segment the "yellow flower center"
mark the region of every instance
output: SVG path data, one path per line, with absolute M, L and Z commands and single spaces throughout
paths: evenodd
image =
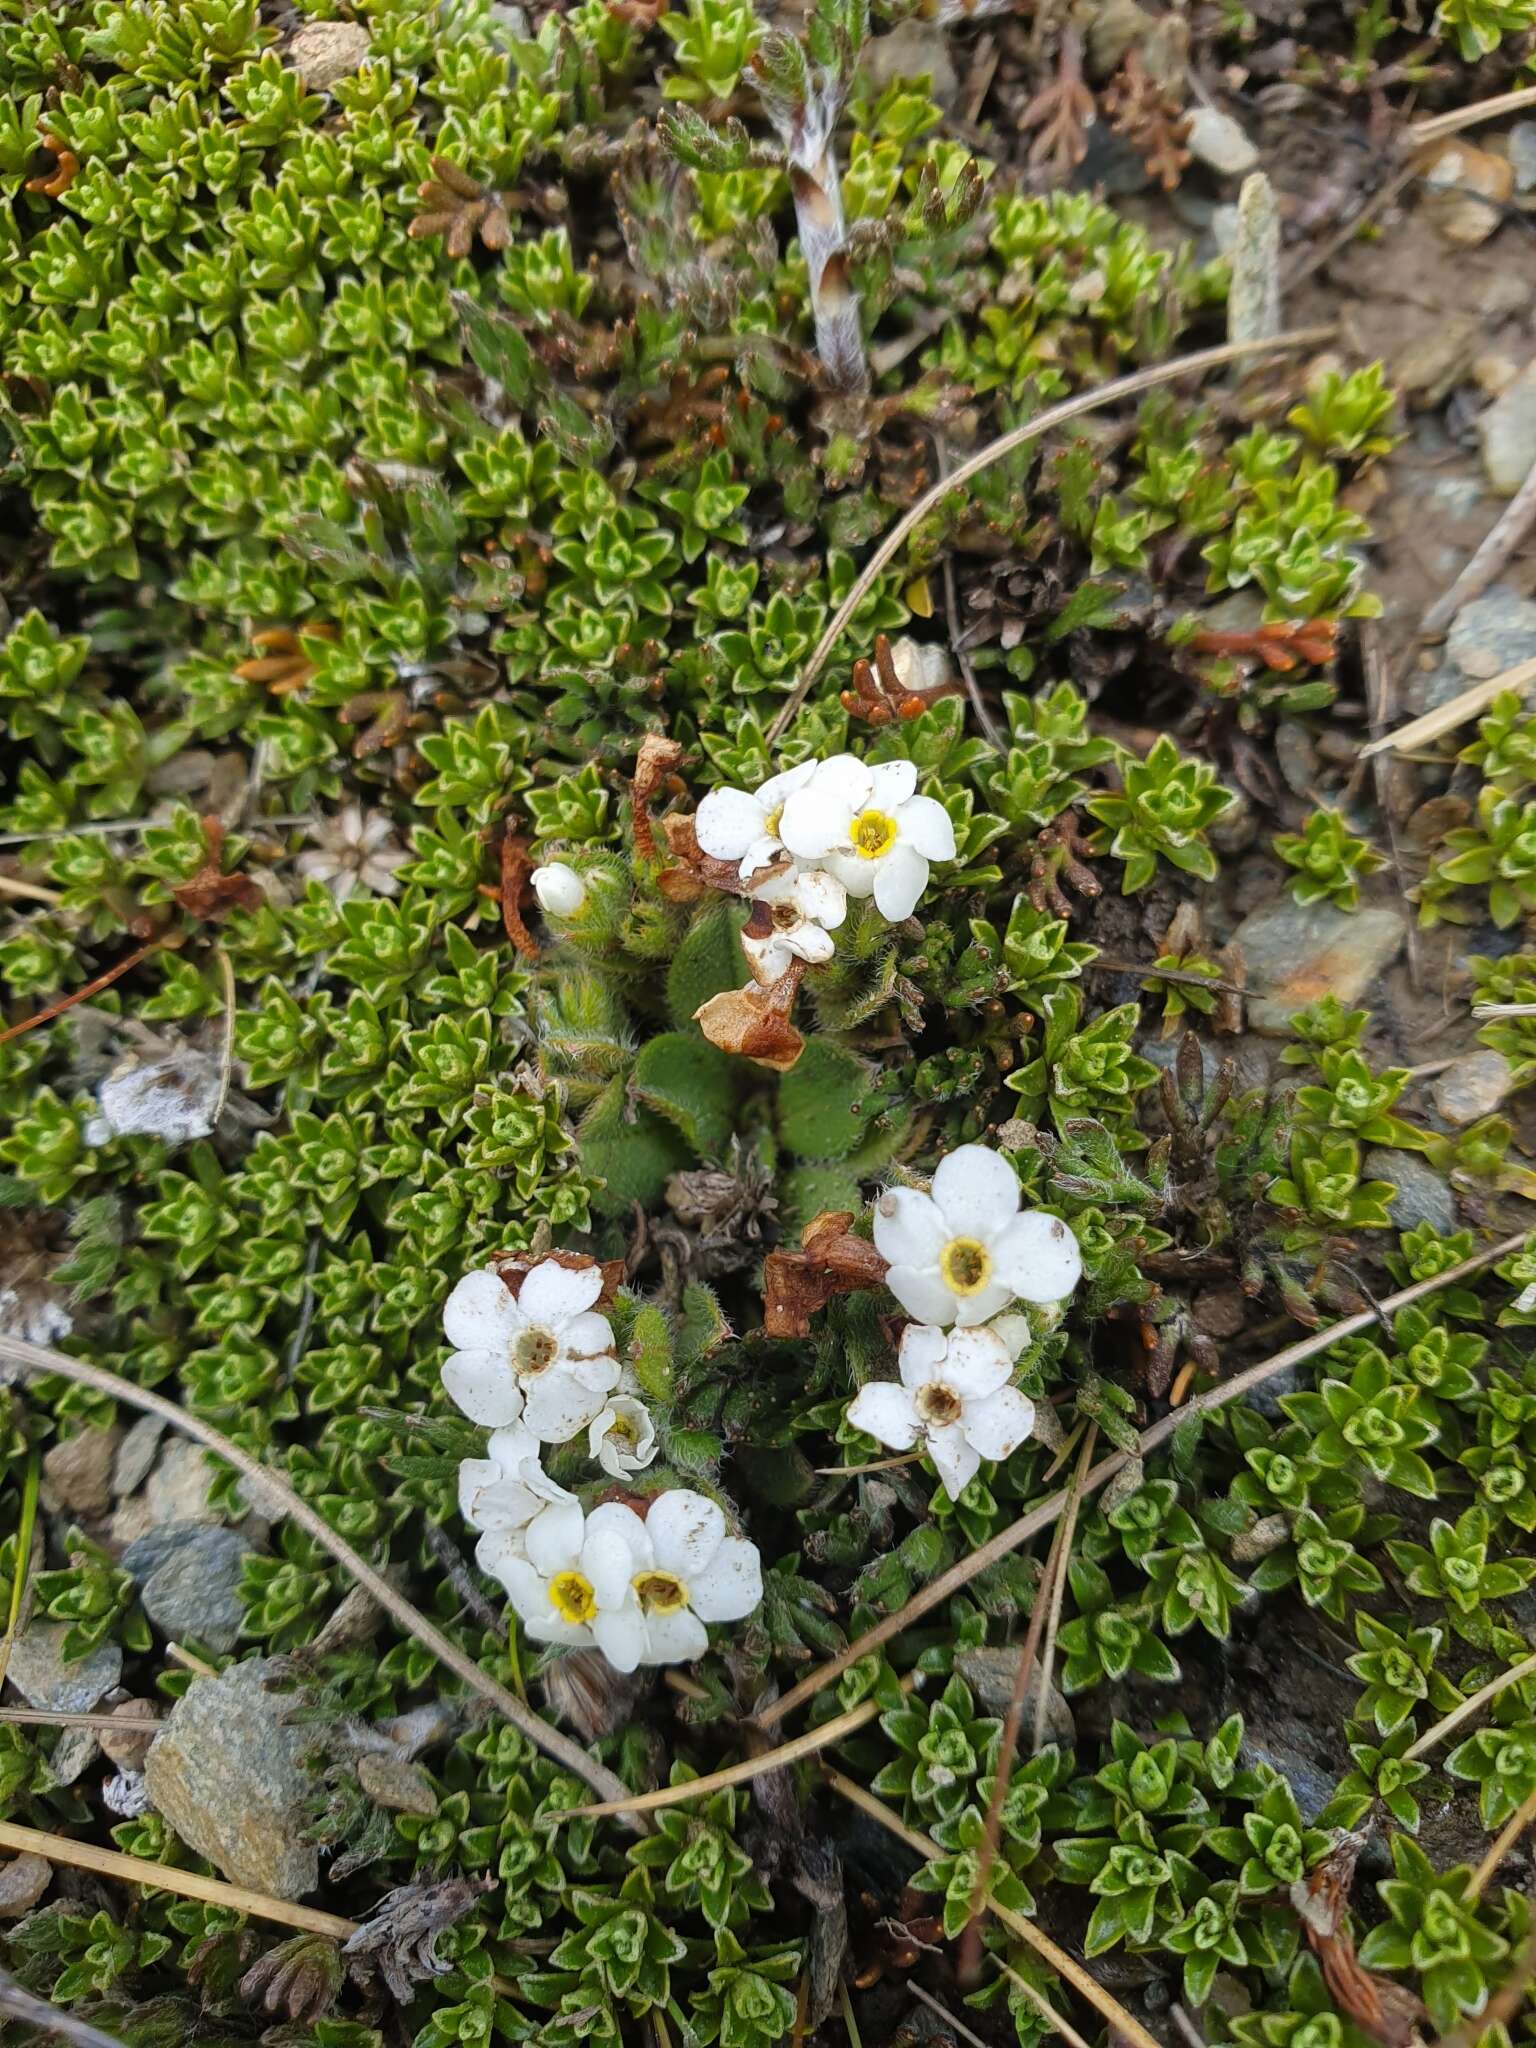
M 766 835 L 776 840 L 778 839 L 784 807 L 783 802 L 765 816 L 764 829 Z
M 855 852 L 866 860 L 878 859 L 887 853 L 897 838 L 897 826 L 894 817 L 879 810 L 867 809 L 854 818 L 850 830 L 851 843 Z
M 639 1437 L 638 1427 L 633 1419 L 627 1415 L 615 1414 L 609 1425 L 606 1434 L 610 1438 L 632 1446 L 638 1443 Z
M 533 1327 L 520 1334 L 515 1341 L 513 1351 L 515 1369 L 521 1376 L 535 1376 L 547 1369 L 558 1355 L 558 1343 L 549 1331 L 539 1327 Z
M 594 1588 L 585 1576 L 574 1570 L 556 1575 L 550 1582 L 548 1593 L 550 1603 L 562 1621 L 568 1624 L 581 1625 L 588 1623 L 596 1612 L 596 1600 Z
M 930 1382 L 919 1389 L 915 1398 L 915 1404 L 919 1415 L 923 1421 L 938 1427 L 948 1426 L 958 1421 L 962 1412 L 962 1402 L 953 1389 L 940 1382 Z
M 647 1613 L 670 1614 L 680 1611 L 687 1606 L 687 1592 L 682 1582 L 674 1575 L 658 1570 L 652 1570 L 633 1577 L 632 1585 L 642 1608 Z
M 939 1260 L 940 1272 L 946 1286 L 954 1293 L 961 1296 L 972 1296 L 984 1287 L 990 1277 L 992 1263 L 988 1251 L 979 1241 L 964 1237 L 951 1240 L 944 1247 Z

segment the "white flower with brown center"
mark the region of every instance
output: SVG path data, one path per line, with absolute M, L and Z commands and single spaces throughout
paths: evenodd
M 830 932 L 842 924 L 846 915 L 847 895 L 841 884 L 827 872 L 790 867 L 753 890 L 754 909 L 742 936 L 742 945 L 755 979 L 766 988 L 781 979 L 795 957 L 814 966 L 832 959 L 835 948 Z
M 739 877 L 744 881 L 781 859 L 785 850 L 779 826 L 788 799 L 810 781 L 818 765 L 809 761 L 770 778 L 754 792 L 728 787 L 716 789 L 703 798 L 694 820 L 694 832 L 701 851 L 712 858 L 737 863 Z
M 1071 1230 L 1060 1219 L 1042 1212 L 1019 1212 L 1020 1190 L 1014 1170 L 1004 1158 L 982 1145 L 960 1146 L 938 1165 L 929 1195 L 907 1188 L 889 1188 L 875 1203 L 872 1229 L 877 1250 L 890 1262 L 886 1283 L 902 1307 L 918 1322 L 942 1326 L 984 1324 L 1018 1298 L 1038 1304 L 1056 1303 L 1071 1293 L 1081 1276 L 1081 1254 Z
M 642 1401 L 632 1393 L 621 1391 L 611 1395 L 588 1429 L 588 1451 L 604 1472 L 615 1478 L 626 1478 L 644 1469 L 653 1462 L 657 1451 L 657 1438 L 654 1422 Z
M 1005 1337 L 986 1327 L 945 1330 L 913 1323 L 903 1331 L 899 1354 L 900 1383 L 874 1382 L 864 1385 L 848 1408 L 847 1419 L 856 1428 L 899 1453 L 920 1446 L 935 1467 L 950 1498 L 958 1499 L 984 1459 L 1005 1460 L 1029 1437 L 1035 1419 L 1034 1403 L 1009 1383 L 1015 1360 Z
M 488 1441 L 486 1458 L 462 1460 L 459 1469 L 459 1506 L 464 1519 L 481 1534 L 475 1557 L 482 1571 L 501 1579 L 506 1560 L 522 1554 L 526 1529 L 545 1507 L 574 1498 L 543 1471 L 540 1440 L 520 1422 L 494 1431 Z
M 444 1307 L 444 1331 L 455 1350 L 442 1369 L 443 1384 L 451 1399 L 473 1421 L 499 1430 L 520 1421 L 541 1443 L 563 1444 L 589 1426 L 621 1379 L 611 1325 L 593 1308 L 602 1290 L 602 1272 L 595 1264 L 574 1268 L 548 1258 L 525 1273 L 516 1298 L 499 1275 L 486 1269 L 464 1276 Z
M 296 867 L 303 879 L 320 881 L 338 902 L 345 901 L 355 890 L 392 898 L 400 890 L 395 871 L 413 856 L 398 843 L 392 821 L 381 811 L 364 812 L 356 803 L 344 805 L 334 818 L 318 821 L 311 829 L 315 847 L 298 855 Z
M 845 753 L 817 765 L 810 779 L 787 796 L 779 825 L 783 846 L 799 861 L 825 867 L 853 897 L 872 897 L 880 913 L 895 922 L 911 914 L 928 883 L 931 860 L 953 860 L 957 848 L 949 813 L 933 798 L 916 795 L 917 769 L 911 761 L 897 760 L 872 767 Z

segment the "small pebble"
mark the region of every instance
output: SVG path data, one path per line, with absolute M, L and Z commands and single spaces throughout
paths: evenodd
M 43 1858 L 31 1853 L 23 1853 L 0 1866 L 0 1919 L 17 1919 L 29 1912 L 40 1900 L 52 1879 L 52 1866 Z
M 1489 238 L 1502 223 L 1502 205 L 1511 198 L 1514 180 L 1510 161 L 1457 138 L 1444 144 L 1425 173 L 1425 209 L 1441 237 L 1461 247 L 1477 246 Z
M 1490 1049 L 1480 1049 L 1462 1056 L 1434 1080 L 1431 1091 L 1435 1108 L 1446 1122 L 1456 1127 L 1468 1125 L 1497 1109 L 1509 1092 L 1514 1078 L 1510 1063 L 1501 1053 Z
M 301 75 L 306 86 L 315 91 L 324 91 L 341 79 L 357 72 L 367 60 L 370 44 L 369 31 L 360 24 L 336 21 L 309 22 L 297 31 L 288 45 L 286 56 L 289 67 Z
M 1189 124 L 1184 144 L 1196 159 L 1224 176 L 1241 176 L 1255 169 L 1259 161 L 1259 152 L 1250 138 L 1234 118 L 1215 108 L 1197 106 L 1187 116 Z

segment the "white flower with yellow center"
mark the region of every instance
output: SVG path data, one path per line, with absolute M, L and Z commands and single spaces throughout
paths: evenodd
M 779 826 L 786 801 L 809 782 L 818 765 L 809 761 L 768 779 L 754 793 L 726 786 L 712 791 L 703 798 L 693 822 L 699 848 L 711 858 L 738 863 L 738 876 L 744 881 L 782 857 L 784 848 Z
M 1034 1421 L 1034 1403 L 1009 1383 L 1015 1360 L 1008 1341 L 990 1327 L 945 1330 L 913 1323 L 903 1331 L 899 1355 L 900 1382 L 867 1383 L 850 1404 L 846 1417 L 853 1426 L 897 1452 L 920 1446 L 935 1467 L 950 1498 L 958 1499 L 985 1459 L 1006 1460 L 1030 1435 Z
M 573 1269 L 549 1258 L 527 1271 L 516 1299 L 498 1275 L 486 1269 L 464 1276 L 444 1307 L 444 1330 L 455 1350 L 442 1369 L 443 1384 L 451 1399 L 471 1420 L 498 1430 L 520 1422 L 542 1443 L 565 1443 L 589 1425 L 621 1380 L 611 1325 L 592 1309 L 602 1290 L 602 1273 L 595 1264 Z
M 740 1620 L 755 1610 L 762 1600 L 761 1558 L 755 1544 L 728 1534 L 723 1513 L 714 1502 L 694 1492 L 678 1488 L 651 1500 L 642 1526 L 649 1553 L 632 1582 L 645 1637 L 637 1662 L 651 1664 L 691 1662 L 705 1653 L 708 1641 L 706 1624 Z M 604 1652 L 620 1670 L 634 1667 L 622 1663 L 604 1641 Z
M 475 1555 L 481 1570 L 500 1579 L 507 1559 L 522 1555 L 526 1529 L 547 1506 L 574 1498 L 542 1469 L 540 1441 L 521 1423 L 493 1431 L 488 1441 L 486 1458 L 462 1460 L 459 1469 L 459 1505 L 464 1519 L 481 1534 Z
M 588 1451 L 604 1472 L 615 1478 L 629 1477 L 650 1465 L 656 1456 L 657 1442 L 655 1426 L 643 1402 L 632 1393 L 622 1391 L 609 1396 L 606 1404 L 589 1426 Z
M 816 966 L 832 959 L 835 948 L 830 932 L 844 923 L 848 895 L 839 881 L 826 872 L 791 867 L 753 890 L 754 902 L 765 906 L 765 912 L 755 912 L 742 935 L 742 945 L 755 979 L 765 987 L 781 979 L 794 957 Z M 754 928 L 766 919 L 769 929 L 761 936 Z
M 521 1547 L 502 1558 L 496 1573 L 532 1639 L 575 1647 L 598 1646 L 618 1669 L 634 1670 L 644 1641 L 644 1629 L 633 1581 L 643 1567 L 648 1550 L 643 1523 L 633 1510 L 620 1503 L 604 1503 L 587 1515 L 573 1498 L 548 1505 L 526 1528 Z
M 1070 1228 L 1058 1218 L 1041 1212 L 1019 1212 L 1020 1188 L 1009 1162 L 981 1144 L 959 1147 L 938 1165 L 929 1195 L 907 1188 L 889 1188 L 874 1204 L 873 1231 L 876 1247 L 889 1264 L 886 1283 L 906 1312 L 921 1324 L 972 1326 L 987 1322 L 1016 1299 L 1045 1305 L 1069 1296 L 1081 1276 L 1081 1254 Z
M 845 753 L 818 765 L 810 779 L 786 798 L 779 827 L 783 845 L 797 860 L 824 866 L 853 897 L 872 897 L 881 914 L 894 922 L 911 915 L 929 880 L 929 861 L 955 858 L 955 831 L 946 810 L 934 799 L 916 794 L 917 768 L 904 759 L 870 766 Z

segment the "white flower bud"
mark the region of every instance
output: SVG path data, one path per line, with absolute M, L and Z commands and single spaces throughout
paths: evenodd
M 579 914 L 587 899 L 587 886 L 580 874 L 567 863 L 554 861 L 535 868 L 530 878 L 532 887 L 541 909 L 549 917 L 571 919 Z

